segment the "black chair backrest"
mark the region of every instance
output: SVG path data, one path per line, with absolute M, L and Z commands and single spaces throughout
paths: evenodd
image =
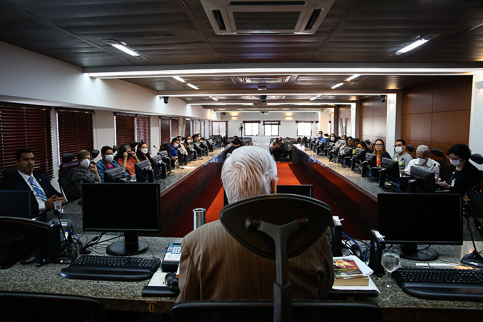
M 300 254 L 307 249 L 321 237 L 332 220 L 332 212 L 328 205 L 318 200 L 300 195 L 286 194 L 270 194 L 247 198 L 224 207 L 220 213 L 220 221 L 226 230 L 241 244 L 253 252 L 263 257 L 275 259 L 277 276 L 274 285 L 274 303 L 273 310 L 274 314 L 273 321 L 287 321 L 282 317 L 291 316 L 291 295 L 290 282 L 288 278 L 288 259 Z
M 53 321 L 60 321 L 65 319 L 71 322 L 101 322 L 106 321 L 106 314 L 104 306 L 101 302 L 95 299 L 86 297 L 54 294 L 24 293 L 16 292 L 0 292 L 0 310 L 3 321 L 34 321 L 38 320 Z
M 9 177 L 18 171 L 18 168 L 16 167 L 7 167 L 3 170 L 2 174 L 4 178 L 8 178 Z
M 237 302 L 204 301 L 202 302 L 193 302 L 179 303 L 174 306 L 171 311 L 171 322 L 203 322 L 226 321 L 234 322 L 259 321 L 273 321 L 273 303 L 264 301 L 254 302 L 255 301 Z M 307 302 L 293 303 L 291 321 L 295 322 L 348 321 L 353 320 L 357 316 L 357 321 L 370 322 L 376 322 L 381 320 L 382 313 L 380 308 L 374 304 L 352 301 L 317 301 L 312 302 Z
M 0 267 L 5 268 L 10 267 L 30 254 L 35 250 L 46 240 L 51 236 L 52 232 L 51 226 L 43 222 L 22 218 L 4 217 L 0 217 Z M 0 314 L 1 316 L 3 313 L 1 309 Z
M 70 188 L 69 190 L 69 174 L 72 169 L 64 169 L 66 170 L 59 171 L 58 178 L 58 182 L 61 189 L 61 191 L 68 202 L 81 198 L 80 191 L 77 193 L 72 193 Z

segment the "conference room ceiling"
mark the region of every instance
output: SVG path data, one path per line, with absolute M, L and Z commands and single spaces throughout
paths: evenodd
M 241 104 L 259 100 L 260 95 L 267 95 L 267 102 L 292 107 L 300 105 L 346 103 L 366 97 L 388 93 L 483 68 L 483 5 L 481 0 L 413 1 L 388 1 L 336 0 L 329 9 L 325 17 L 313 34 L 254 34 L 216 35 L 200 0 L 142 0 L 82 0 L 70 1 L 48 0 L 0 0 L 0 40 L 51 57 L 82 67 L 87 73 L 120 72 L 117 76 L 106 77 L 121 79 L 155 91 L 161 96 L 178 97 L 191 104 L 198 104 L 208 108 L 219 108 L 218 104 L 248 108 Z M 110 46 L 105 40 L 124 42 L 143 57 L 134 58 Z M 396 51 L 418 38 L 433 38 L 425 44 L 405 54 L 396 55 Z M 158 71 L 150 76 L 129 76 L 127 72 Z M 351 81 L 344 81 L 352 74 L 362 75 Z M 170 76 L 181 76 L 187 83 L 183 83 Z M 278 82 L 272 78 L 280 77 L 288 81 Z M 187 82 L 196 85 L 198 90 L 188 87 Z M 266 91 L 259 91 L 258 86 L 266 86 Z M 330 88 L 339 83 L 344 84 L 336 89 Z M 458 68 L 451 71 L 439 68 Z

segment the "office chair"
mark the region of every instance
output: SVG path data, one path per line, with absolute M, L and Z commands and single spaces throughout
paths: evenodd
M 71 189 L 68 189 L 69 184 L 68 179 L 69 172 L 72 170 L 72 167 L 65 169 L 65 165 L 71 163 L 76 156 L 74 154 L 70 153 L 64 153 L 62 156 L 61 164 L 59 168 L 58 178 L 58 182 L 62 193 L 68 202 L 81 198 L 80 194 L 72 194 L 70 190 Z
M 2 174 L 4 178 L 6 178 L 10 177 L 10 176 L 18 171 L 18 168 L 16 167 L 7 167 L 3 170 Z
M 52 227 L 44 222 L 21 218 L 13 217 L 0 217 L 0 269 L 8 268 L 29 255 L 38 248 L 50 237 L 53 232 Z
M 95 149 L 91 151 L 92 160 L 96 159 L 100 152 L 99 150 Z
M 106 321 L 106 314 L 104 306 L 101 302 L 95 299 L 86 297 L 55 294 L 25 293 L 21 292 L 9 292 L 5 291 L 0 293 L 0 319 L 3 321 L 34 321 L 38 320 L 79 322 L 83 321 L 98 322 Z
M 371 321 L 380 320 L 381 312 L 378 306 L 364 303 L 333 301 L 308 301 L 292 303 L 290 282 L 288 278 L 288 267 L 287 260 L 302 253 L 311 246 L 322 236 L 332 219 L 331 209 L 328 205 L 318 200 L 304 196 L 289 194 L 271 194 L 244 199 L 224 207 L 220 213 L 220 220 L 225 229 L 242 245 L 258 255 L 267 258 L 275 259 L 276 271 L 276 280 L 274 284 L 274 302 L 268 301 L 245 300 L 233 301 L 200 301 L 175 304 L 171 311 L 171 321 L 252 321 L 334 321 L 357 316 L 357 320 L 367 318 Z
M 444 154 L 442 150 L 438 148 L 435 149 L 432 149 L 430 152 L 436 156 L 438 157 L 442 157 L 444 159 L 442 160 L 434 160 L 439 163 L 440 167 L 440 177 L 444 179 L 450 170 L 450 166 L 447 162 L 445 158 Z

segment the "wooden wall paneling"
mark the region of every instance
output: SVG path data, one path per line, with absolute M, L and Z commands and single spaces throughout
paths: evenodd
M 408 89 L 403 91 L 403 114 L 427 113 L 432 112 L 433 100 L 432 101 L 433 86 L 431 83 L 426 85 L 420 86 Z
M 433 112 L 461 110 L 471 110 L 472 84 L 472 76 L 456 76 L 434 83 L 433 94 Z
M 432 113 L 426 113 L 424 114 L 415 114 L 403 115 L 402 120 L 402 133 L 403 139 L 408 140 L 420 141 L 431 142 L 431 131 Z
M 366 137 L 373 137 L 374 135 L 374 118 L 372 117 L 366 117 L 361 119 L 361 128 L 362 138 L 366 139 Z
M 372 100 L 368 99 L 366 100 L 362 100 L 361 103 L 360 114 L 360 118 L 370 117 L 374 116 L 374 104 Z
M 463 110 L 459 111 L 443 112 L 436 113 L 432 113 L 431 142 L 435 143 L 452 144 L 460 143 L 463 144 L 468 144 L 470 119 L 470 110 Z
M 386 137 L 386 123 L 387 121 L 386 116 L 379 116 L 373 118 L 374 121 L 373 136 L 377 138 L 384 137 Z
M 161 145 L 165 142 L 171 143 L 170 142 L 170 128 L 171 124 L 170 119 L 166 118 L 161 118 Z
M 379 116 L 387 116 L 387 101 L 385 102 L 381 102 L 380 98 L 374 98 L 374 117 Z
M 179 125 L 178 119 L 171 119 L 172 133 L 172 137 L 178 136 L 179 134 L 179 128 L 178 123 Z

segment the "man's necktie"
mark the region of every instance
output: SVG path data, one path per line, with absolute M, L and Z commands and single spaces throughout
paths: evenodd
M 48 199 L 45 195 L 41 188 L 35 183 L 33 176 L 31 176 L 30 175 L 29 180 L 31 184 L 31 185 L 41 198 L 44 202 L 45 201 Z

